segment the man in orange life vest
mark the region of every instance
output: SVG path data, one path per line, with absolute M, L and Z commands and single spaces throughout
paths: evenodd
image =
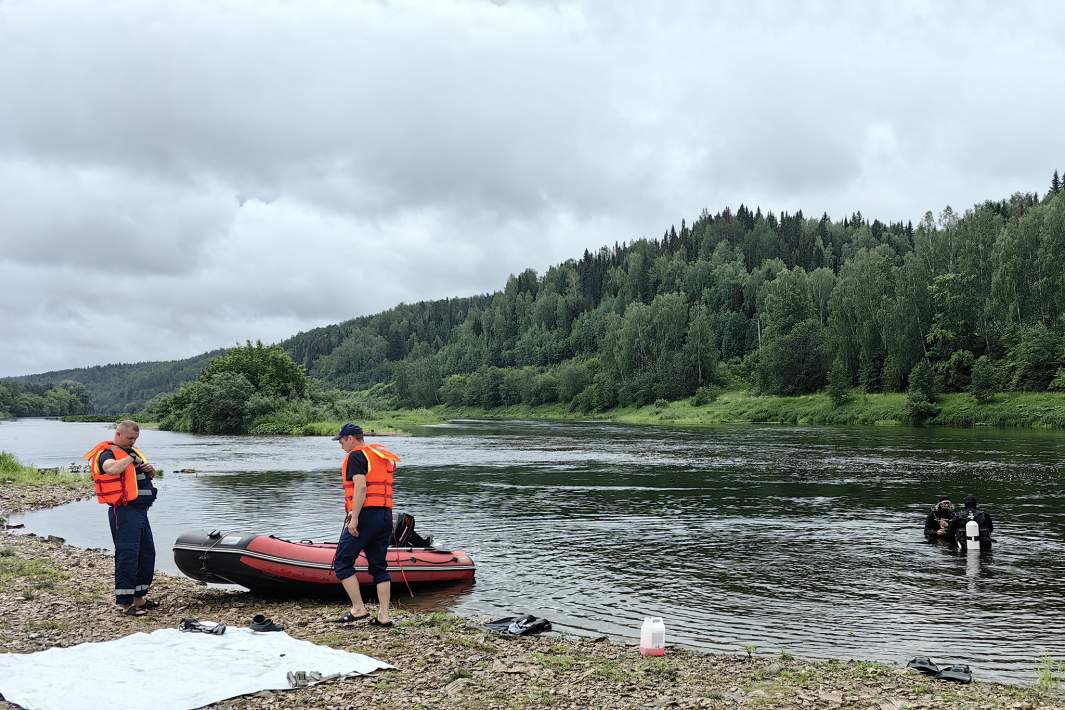
M 146 614 L 148 609 L 157 607 L 159 603 L 145 598 L 154 576 L 155 548 L 147 513 L 158 493 L 152 482 L 155 472 L 154 468 L 134 445 L 139 435 L 139 425 L 128 419 L 117 424 L 113 440 L 101 442 L 84 456 L 90 463 L 98 502 L 108 505 L 108 518 L 115 547 L 115 600 L 125 615 L 140 616 Z
M 342 479 L 345 495 L 345 525 L 338 542 L 333 570 L 351 599 L 351 609 L 337 622 L 346 623 L 366 619 L 370 617 L 362 598 L 358 580 L 355 575 L 355 563 L 360 551 L 365 551 L 369 572 L 375 584 L 379 603 L 377 614 L 369 623 L 373 626 L 392 627 L 389 610 L 391 587 L 386 558 L 393 530 L 392 500 L 393 474 L 399 457 L 377 444 L 365 444 L 361 427 L 350 423 L 344 425 L 334 440 L 338 440 L 345 454 L 342 464 Z

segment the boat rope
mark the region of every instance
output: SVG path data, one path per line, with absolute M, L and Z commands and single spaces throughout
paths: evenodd
M 397 549 L 396 562 L 399 567 L 401 575 L 404 581 L 406 587 L 411 598 L 415 596 L 407 578 L 401 560 L 401 554 Z M 390 538 L 392 542 L 398 542 L 395 537 L 395 531 L 394 527 Z M 412 560 L 417 561 L 415 557 L 412 554 Z
M 202 553 L 199 558 L 201 565 L 201 571 L 205 574 L 211 574 L 207 567 L 208 555 L 215 547 L 221 543 L 225 536 L 221 531 L 215 530 L 209 533 L 208 537 L 215 537 L 215 541 L 206 549 Z

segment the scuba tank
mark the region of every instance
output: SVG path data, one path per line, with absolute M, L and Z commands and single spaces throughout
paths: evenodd
M 980 551 L 980 528 L 978 523 L 975 519 L 974 513 L 970 511 L 968 514 L 968 519 L 965 525 L 965 535 L 966 549 L 969 551 Z

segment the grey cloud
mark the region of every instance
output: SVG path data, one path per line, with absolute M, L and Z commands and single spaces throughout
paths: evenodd
M 146 6 L 132 9 L 115 6 L 87 13 L 76 36 L 42 31 L 53 18 L 44 14 L 26 31 L 38 31 L 45 47 L 29 46 L 7 63 L 14 101 L 32 109 L 7 117 L 10 150 L 126 166 L 192 180 L 203 174 L 215 175 L 252 192 L 268 187 L 283 192 L 290 180 L 301 182 L 346 178 L 356 185 L 373 182 L 366 202 L 358 188 L 347 197 L 360 209 L 408 208 L 417 204 L 497 202 L 507 209 L 541 209 L 544 195 L 601 209 L 627 181 L 610 185 L 597 176 L 596 163 L 625 144 L 627 130 L 607 108 L 603 91 L 614 68 L 595 43 L 559 43 L 553 10 L 503 9 L 477 4 L 431 5 L 402 9 L 363 4 L 340 10 L 337 6 L 277 4 L 269 11 L 230 18 L 223 12 L 196 21 L 177 16 L 169 23 L 149 20 L 158 11 Z
M 230 199 L 206 186 L 177 186 L 154 183 L 138 176 L 104 167 L 64 166 L 55 164 L 0 159 L 0 222 L 2 226 L 0 260 L 48 265 L 75 264 L 104 271 L 121 269 L 151 273 L 187 273 L 197 268 L 199 253 L 204 244 L 224 233 L 235 209 Z
M 612 242 L 660 234 L 670 223 L 730 204 L 843 215 L 857 209 L 882 219 L 918 219 L 924 211 L 1045 187 L 1056 156 L 1065 161 L 1065 97 L 1055 83 L 1065 67 L 1065 14 L 1056 3 L 801 3 L 399 2 L 70 3 L 6 2 L 0 14 L 0 314 L 17 343 L 0 351 L 0 375 L 99 362 L 177 357 L 249 339 L 277 340 L 299 330 L 419 299 L 485 292 L 502 286 L 509 273 L 548 265 Z M 97 334 L 115 321 L 115 303 L 144 336 L 135 342 L 111 343 Z M 109 283 L 95 276 L 117 255 L 134 267 L 141 281 Z

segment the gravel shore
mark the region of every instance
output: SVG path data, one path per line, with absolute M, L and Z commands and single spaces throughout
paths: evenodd
M 345 611 L 343 604 L 313 601 L 284 601 L 207 587 L 185 578 L 158 574 L 152 594 L 163 606 L 140 619 L 118 616 L 111 600 L 113 561 L 106 550 L 85 550 L 66 545 L 61 539 L 0 532 L 0 652 L 26 652 L 122 637 L 130 633 L 177 626 L 182 617 L 218 620 L 235 627 L 247 624 L 254 613 L 265 613 L 295 637 L 380 658 L 397 667 L 370 677 L 335 681 L 295 691 L 262 693 L 217 704 L 221 708 L 344 708 L 358 705 L 423 708 L 630 708 L 667 707 L 690 708 L 937 708 L 1065 708 L 1061 695 L 1039 693 L 1035 689 L 980 682 L 965 686 L 934 680 L 905 669 L 870 663 L 717 655 L 674 648 L 663 658 L 642 658 L 633 645 L 557 634 L 520 638 L 486 635 L 479 620 L 397 607 L 395 629 L 381 630 L 360 625 L 340 626 L 330 622 Z M 34 499 L 48 503 L 66 501 L 66 492 L 53 492 Z M 5 507 L 14 499 L 5 489 L 0 498 Z
M 10 515 L 31 510 L 53 507 L 85 498 L 93 493 L 93 484 L 90 477 L 58 474 L 40 474 L 38 482 L 28 485 L 21 481 L 6 480 L 0 473 L 0 523 L 5 522 Z

